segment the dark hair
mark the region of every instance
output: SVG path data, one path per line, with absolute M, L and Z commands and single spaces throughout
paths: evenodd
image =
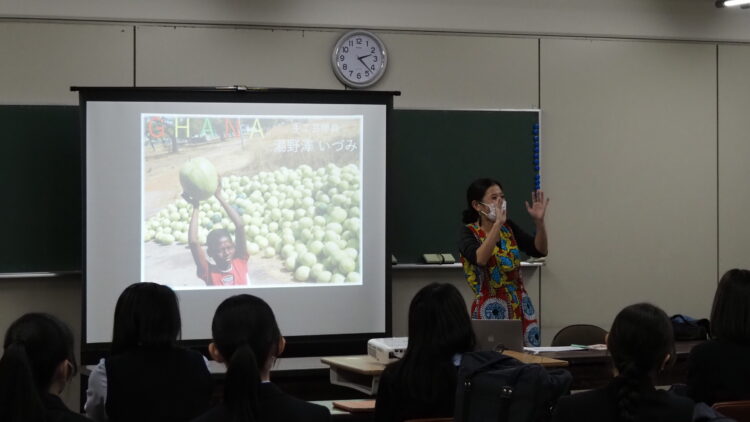
M 228 230 L 223 228 L 215 229 L 210 231 L 207 235 L 206 239 L 206 243 L 209 255 L 213 253 L 212 252 L 221 238 L 226 237 L 230 239 L 233 242 L 232 238 Z
M 712 338 L 745 345 L 750 344 L 750 271 L 742 269 L 731 269 L 722 276 L 717 288 L 714 299 L 710 318 Z
M 671 364 L 675 356 L 673 331 L 670 320 L 664 311 L 654 305 L 646 303 L 639 303 L 627 307 L 620 311 L 613 322 L 607 343 L 614 365 L 623 381 L 617 395 L 620 421 L 629 421 L 634 420 L 634 410 L 640 397 L 640 393 L 645 388 L 652 388 L 656 373 L 660 370 L 665 358 L 669 355 Z
M 489 188 L 496 185 L 503 189 L 501 183 L 493 179 L 487 178 L 483 178 L 473 181 L 468 188 L 466 194 L 466 201 L 467 203 L 466 208 L 463 212 L 463 216 L 462 220 L 464 224 L 467 224 L 475 222 L 479 220 L 479 213 L 473 208 L 472 203 L 474 201 L 481 201 Z
M 408 326 L 408 346 L 402 359 L 395 364 L 395 378 L 397 383 L 409 397 L 433 403 L 438 399 L 439 391 L 445 387 L 455 388 L 456 370 L 452 360 L 455 354 L 474 351 L 476 341 L 464 300 L 457 288 L 450 284 L 433 283 L 424 287 L 414 296 L 409 307 Z
M 258 403 L 257 394 L 260 383 L 260 371 L 265 367 L 269 358 L 278 354 L 278 346 L 281 336 L 273 311 L 265 301 L 252 295 L 243 294 L 230 297 L 222 302 L 217 309 L 212 322 L 212 334 L 215 345 L 227 363 L 227 371 L 224 392 L 224 401 L 234 421 L 252 421 L 258 418 Z
M 0 420 L 12 422 L 44 421 L 44 409 L 41 398 L 49 389 L 58 366 L 67 359 L 72 365 L 74 374 L 78 371 L 73 349 L 73 336 L 70 329 L 61 321 L 52 315 L 41 313 L 28 313 L 13 322 L 6 333 L 4 341 L 4 353 L 0 362 Z
M 112 346 L 111 354 L 115 355 L 137 347 L 156 348 L 164 348 L 174 346 L 181 330 L 181 321 L 177 297 L 172 289 L 166 286 L 149 282 L 133 283 L 125 289 L 120 296 L 115 307 Z

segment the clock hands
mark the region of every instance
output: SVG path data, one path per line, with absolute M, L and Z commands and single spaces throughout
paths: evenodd
M 359 57 L 358 55 L 357 60 L 360 61 L 365 67 L 365 68 L 369 70 L 369 66 L 362 60 L 365 58 L 372 56 L 372 54 L 369 54 L 367 55 Z

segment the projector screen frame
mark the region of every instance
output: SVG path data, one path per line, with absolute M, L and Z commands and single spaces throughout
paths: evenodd
M 142 101 L 169 102 L 244 103 L 368 104 L 384 105 L 386 109 L 385 155 L 386 159 L 385 174 L 386 203 L 385 208 L 385 275 L 385 332 L 286 337 L 288 344 L 284 357 L 316 356 L 366 353 L 366 340 L 375 337 L 390 337 L 392 332 L 391 263 L 391 248 L 387 234 L 391 211 L 388 205 L 392 191 L 389 187 L 393 180 L 393 172 L 388 166 L 392 128 L 389 124 L 393 108 L 393 96 L 401 94 L 396 91 L 364 91 L 275 88 L 250 88 L 236 86 L 232 87 L 71 87 L 72 91 L 79 92 L 81 122 L 82 232 L 82 278 L 83 282 L 82 297 L 81 360 L 83 364 L 91 364 L 108 355 L 111 343 L 105 342 L 89 343 L 87 339 L 87 219 L 86 114 L 86 104 L 91 101 L 137 102 Z M 205 352 L 210 339 L 181 340 L 180 345 Z

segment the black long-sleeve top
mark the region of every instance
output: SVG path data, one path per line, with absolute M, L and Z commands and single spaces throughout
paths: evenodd
M 541 257 L 546 255 L 538 251 L 534 242 L 534 236 L 527 233 L 516 224 L 512 220 L 508 219 L 505 224 L 511 231 L 517 243 L 520 250 L 530 256 L 535 257 Z M 470 228 L 466 226 L 462 226 L 460 234 L 459 249 L 460 254 L 472 264 L 477 266 L 476 251 L 481 245 Z

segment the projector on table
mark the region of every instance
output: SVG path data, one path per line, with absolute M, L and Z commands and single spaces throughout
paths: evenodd
M 408 337 L 392 337 L 388 338 L 380 338 L 370 339 L 367 344 L 368 354 L 380 362 L 389 363 L 395 360 L 402 358 L 407 347 L 408 341 Z

